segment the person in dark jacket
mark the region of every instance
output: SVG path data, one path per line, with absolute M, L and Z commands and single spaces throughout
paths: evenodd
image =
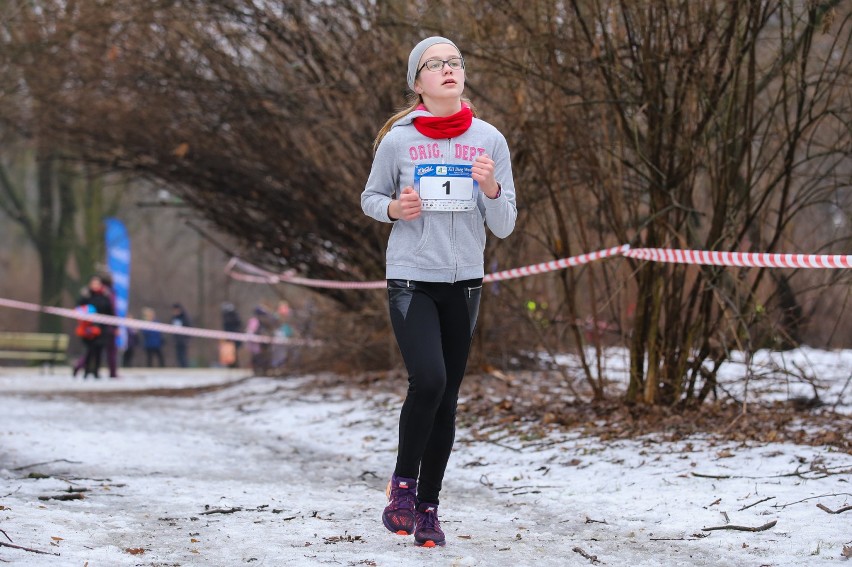
M 223 330 L 227 332 L 234 332 L 238 333 L 242 331 L 243 324 L 241 318 L 234 305 L 229 302 L 222 303 L 222 314 Z M 238 367 L 239 349 L 242 343 L 241 341 L 229 341 L 233 346 L 233 359 L 228 366 L 234 368 Z
M 117 341 L 117 333 L 118 329 L 110 325 L 109 332 L 110 336 L 104 341 L 104 350 L 110 378 L 118 378 L 117 365 L 118 348 Z M 103 294 L 110 299 L 112 306 L 113 313 L 116 313 L 116 300 L 112 275 L 108 270 L 99 271 L 98 276 L 102 281 L 104 288 Z
M 136 349 L 140 342 L 140 335 L 139 330 L 133 327 L 126 327 L 127 337 L 127 343 L 125 349 L 122 354 L 122 367 L 128 368 L 132 366 Z M 127 317 L 131 319 L 133 318 L 132 313 L 128 313 Z
M 86 350 L 84 368 L 84 379 L 90 375 L 98 379 L 102 353 L 108 341 L 114 340 L 113 327 L 108 325 L 98 323 L 97 325 L 100 329 L 100 333 L 93 337 L 83 339 Z M 114 315 L 113 303 L 100 277 L 94 275 L 90 280 L 86 293 L 78 300 L 77 305 L 91 305 L 97 314 Z
M 147 366 L 152 367 L 153 359 L 156 358 L 161 368 L 165 366 L 162 348 L 164 342 L 162 332 L 158 330 L 148 329 L 141 329 L 143 343 L 143 347 L 146 354 Z M 156 322 L 156 315 L 154 309 L 147 307 L 142 310 L 143 318 L 145 321 Z
M 181 334 L 175 334 L 173 338 L 174 342 L 178 366 L 185 368 L 189 366 L 188 359 L 187 349 L 189 337 Z M 171 325 L 187 327 L 191 325 L 189 318 L 183 307 L 180 303 L 174 303 L 172 307 L 172 312 Z
M 245 333 L 270 337 L 274 336 L 278 323 L 274 315 L 262 305 L 259 305 L 254 309 L 252 317 L 248 320 Z M 264 342 L 256 342 L 252 341 L 248 343 L 248 348 L 251 355 L 252 368 L 255 376 L 267 376 L 270 369 L 271 357 L 271 347 L 270 343 Z

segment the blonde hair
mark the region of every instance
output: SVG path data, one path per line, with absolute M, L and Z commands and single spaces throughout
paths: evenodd
M 390 130 L 395 122 L 417 109 L 418 106 L 422 104 L 422 97 L 418 94 L 412 93 L 408 99 L 408 106 L 398 112 L 389 118 L 379 131 L 373 145 L 373 149 L 374 155 L 377 150 L 380 143 Z M 473 104 L 469 99 L 462 97 L 461 100 L 470 107 L 474 117 L 478 117 L 478 114 Z

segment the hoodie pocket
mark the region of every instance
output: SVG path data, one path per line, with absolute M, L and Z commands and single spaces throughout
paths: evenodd
M 461 266 L 470 266 L 482 264 L 485 245 L 485 230 L 480 213 L 476 210 L 463 214 L 458 214 L 457 245 L 459 264 Z
M 430 218 L 422 217 L 413 221 L 399 221 L 395 223 L 388 241 L 387 260 L 389 264 L 408 266 L 415 266 L 418 253 L 428 246 L 431 227 Z
M 397 265 L 410 266 L 428 270 L 447 269 L 453 265 L 453 254 L 450 227 L 448 223 L 449 217 L 447 213 L 432 213 L 428 212 L 423 214 L 419 235 L 412 234 L 408 241 L 402 242 L 403 246 L 394 254 Z

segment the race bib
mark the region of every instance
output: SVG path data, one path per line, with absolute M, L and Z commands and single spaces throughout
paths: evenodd
M 414 177 L 414 188 L 419 193 L 422 203 L 422 209 L 429 211 L 465 211 L 475 209 L 479 190 L 478 184 L 471 176 L 472 166 L 467 164 L 421 164 L 415 166 Z

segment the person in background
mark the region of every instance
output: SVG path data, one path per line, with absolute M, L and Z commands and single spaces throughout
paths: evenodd
M 84 343 L 84 351 L 75 362 L 72 369 L 72 376 L 76 377 L 78 373 L 82 371 L 85 366 L 88 349 Z M 87 303 L 81 303 L 83 298 L 88 297 L 89 293 L 88 284 L 81 288 L 78 296 L 77 309 L 81 310 Z M 82 332 L 79 324 L 75 334 L 82 339 Z
M 227 332 L 233 332 L 238 333 L 243 331 L 243 325 L 241 319 L 234 305 L 229 302 L 224 302 L 221 307 L 222 313 L 222 318 L 223 330 Z M 226 366 L 234 368 L 238 367 L 239 350 L 242 344 L 242 341 L 229 341 L 233 346 L 234 353 L 232 357 L 233 361 Z
M 274 335 L 278 326 L 275 316 L 271 313 L 263 305 L 257 305 L 254 310 L 252 317 L 248 320 L 245 333 L 270 337 Z M 261 342 L 249 341 L 248 348 L 251 355 L 251 361 L 253 372 L 255 376 L 266 376 L 270 368 L 271 360 L 271 344 L 267 342 Z
M 181 334 L 175 334 L 173 338 L 174 342 L 178 367 L 186 368 L 189 366 L 188 357 L 188 345 L 189 337 Z M 172 317 L 170 322 L 172 325 L 186 327 L 190 326 L 190 321 L 188 316 L 183 307 L 179 302 L 172 305 Z
M 279 301 L 276 311 L 277 313 L 277 327 L 275 333 L 276 337 L 291 338 L 294 336 L 294 330 L 291 324 L 292 310 L 290 304 L 284 300 Z M 272 346 L 271 362 L 272 368 L 277 368 L 282 367 L 285 363 L 290 362 L 291 352 L 291 347 L 284 344 L 276 344 Z
M 110 378 L 117 378 L 117 357 L 118 353 L 117 342 L 117 327 L 112 326 L 104 330 L 110 335 L 105 338 L 104 348 Z M 103 283 L 106 295 L 110 300 L 114 314 L 116 311 L 116 304 L 112 275 L 107 269 L 100 269 L 98 275 Z
M 465 86 L 465 62 L 456 44 L 444 37 L 430 37 L 415 45 L 408 58 L 407 81 L 412 93 L 410 106 L 389 119 L 379 131 L 374 146 L 374 161 L 360 201 L 365 214 L 378 221 L 393 224 L 387 247 L 386 270 L 390 321 L 408 373 L 408 391 L 400 412 L 397 459 L 387 492 L 390 500 L 381 517 L 386 528 L 397 534 L 413 534 L 416 544 L 429 547 L 446 543 L 438 518 L 439 495 L 454 441 L 457 402 L 478 315 L 484 269 L 486 227 L 498 238 L 506 238 L 514 229 L 517 213 L 510 153 L 506 139 L 495 127 L 477 118 L 470 102 L 461 97 Z
M 94 326 L 100 331 L 82 338 L 86 349 L 84 361 L 84 379 L 90 375 L 94 378 L 99 378 L 99 371 L 102 353 L 108 340 L 114 340 L 114 336 L 111 331 L 111 327 L 97 322 Z M 95 313 L 106 315 L 114 315 L 114 311 L 112 301 L 100 277 L 94 275 L 90 280 L 85 294 L 81 296 L 77 302 L 78 306 L 89 305 Z
M 139 343 L 139 330 L 132 327 L 126 327 L 127 339 L 127 343 L 122 355 L 122 367 L 132 367 L 135 350 Z M 133 313 L 128 313 L 126 318 L 133 319 Z
M 152 368 L 153 359 L 156 358 L 159 363 L 159 367 L 164 367 L 164 358 L 162 350 L 163 342 L 163 336 L 161 330 L 143 329 L 141 331 L 143 347 L 146 354 L 147 366 Z M 151 307 L 147 307 L 142 310 L 142 316 L 145 321 L 156 322 L 156 313 Z

